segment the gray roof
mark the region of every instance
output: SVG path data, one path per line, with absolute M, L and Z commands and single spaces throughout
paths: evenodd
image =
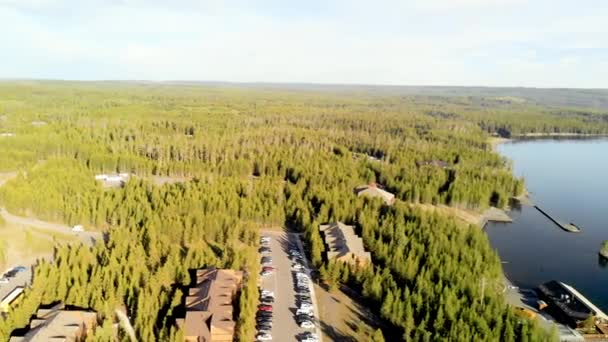
M 326 225 L 320 225 L 320 231 L 324 233 L 325 243 L 328 249 L 328 259 L 338 258 L 346 255 L 350 253 L 356 257 L 363 261 L 370 261 L 371 257 L 370 253 L 366 252 L 361 238 L 356 235 L 353 226 L 346 225 L 341 222 L 334 222 Z

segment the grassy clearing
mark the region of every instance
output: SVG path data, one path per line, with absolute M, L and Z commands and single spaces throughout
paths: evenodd
M 51 232 L 35 228 L 7 223 L 0 224 L 0 236 L 2 236 L 0 243 L 0 271 L 8 267 L 18 264 L 27 264 L 32 262 L 38 258 L 47 257 L 52 255 L 54 244 L 72 242 L 77 241 L 77 237 L 67 234 Z
M 378 327 L 373 314 L 360 303 L 359 303 L 340 290 L 329 292 L 319 286 L 315 285 L 315 291 L 318 302 L 321 327 L 321 331 L 325 340 L 332 341 L 344 341 L 348 342 L 365 341 L 371 341 L 374 333 Z

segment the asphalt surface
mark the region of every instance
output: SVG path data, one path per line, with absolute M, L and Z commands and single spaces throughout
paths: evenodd
M 273 323 L 271 333 L 272 337 L 272 341 L 298 341 L 298 335 L 306 331 L 316 332 L 320 335 L 318 327 L 318 313 L 316 299 L 314 295 L 314 288 L 311 281 L 311 298 L 313 302 L 315 318 L 316 329 L 304 329 L 299 327 L 295 319 L 295 313 L 297 309 L 294 285 L 294 275 L 291 269 L 291 261 L 288 254 L 288 248 L 289 242 L 296 243 L 303 255 L 298 235 L 271 231 L 262 233 L 263 236 L 268 236 L 271 238 L 270 245 L 271 250 L 272 264 L 275 268 L 273 274 L 261 277 L 261 288 L 267 290 L 273 291 L 275 296 L 275 301 L 273 304 Z M 318 340 L 321 342 L 321 335 Z

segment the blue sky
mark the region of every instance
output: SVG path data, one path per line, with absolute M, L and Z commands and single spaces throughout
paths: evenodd
M 608 1 L 516 0 L 380 0 L 234 1 L 206 0 L 112 0 L 0 0 L 0 78 L 41 78 L 91 80 L 105 79 L 150 80 L 205 80 L 209 81 L 339 83 L 412 85 L 467 85 L 608 88 Z

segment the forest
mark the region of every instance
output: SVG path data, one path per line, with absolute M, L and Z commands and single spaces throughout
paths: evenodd
M 260 227 L 283 226 L 304 232 L 311 258 L 328 284 L 345 284 L 360 293 L 390 328 L 383 336 L 398 336 L 405 341 L 540 341 L 554 338 L 531 321 L 515 316 L 499 293 L 502 272 L 499 260 L 482 231 L 444 215 L 423 211 L 417 204 L 442 204 L 478 212 L 490 206 L 505 207 L 511 197 L 523 193 L 525 180 L 513 177 L 509 162 L 494 152 L 488 138 L 491 134 L 560 133 L 608 134 L 608 114 L 597 109 L 549 107 L 537 104 L 505 104 L 503 99 L 386 94 L 360 91 L 262 89 L 154 83 L 122 83 L 15 81 L 0 83 L 0 172 L 19 171 L 19 176 L 0 187 L 0 205 L 12 213 L 99 230 L 106 238 L 93 246 L 56 246 L 54 262 L 40 262 L 24 300 L 0 325 L 0 340 L 6 340 L 13 330 L 25 327 L 38 306 L 58 302 L 99 312 L 100 321 L 90 341 L 128 340 L 123 330 L 114 331 L 116 309 L 130 315 L 138 339 L 145 341 L 181 340 L 181 331 L 173 324 L 182 304 L 183 288 L 190 283 L 189 269 L 213 266 L 247 270 L 248 277 L 239 302 L 238 341 L 251 341 L 254 333 L 254 314 L 257 298 L 257 245 Z M 318 225 L 335 219 L 355 225 L 374 261 L 371 267 L 355 269 L 325 261 Z M 354 195 L 354 187 L 374 181 L 395 194 L 398 202 L 392 207 Z M 130 180 L 121 188 L 105 188 L 93 178 L 99 173 L 130 173 Z M 159 184 L 160 178 L 176 180 Z

